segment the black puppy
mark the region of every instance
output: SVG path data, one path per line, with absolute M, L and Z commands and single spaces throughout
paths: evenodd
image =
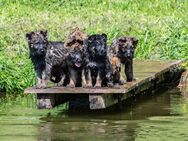
M 109 59 L 107 55 L 107 46 L 106 41 L 107 43 L 107 36 L 106 34 L 98 35 L 100 34 L 95 34 L 90 36 L 89 36 L 85 43 L 84 42 L 86 49 L 86 56 L 85 60 L 86 64 L 84 71 L 85 73 L 85 77 L 86 83 L 85 87 L 90 87 L 94 86 L 95 87 L 107 86 L 111 87 L 113 86 L 112 69 Z
M 138 41 L 135 37 L 120 37 L 122 38 L 115 39 L 112 44 L 110 48 L 111 52 L 120 59 L 121 63 L 125 65 L 125 74 L 127 78 L 127 82 L 129 82 L 133 80 L 133 65 L 134 51 L 137 45 Z
M 30 57 L 34 65 L 37 76 L 37 83 L 36 88 L 43 88 L 47 87 L 47 83 L 49 79 L 50 80 L 56 83 L 58 83 L 58 86 L 67 84 L 69 80 L 68 75 L 68 71 L 66 63 L 66 57 L 68 56 L 68 52 L 64 47 L 64 43 L 62 42 L 52 42 L 48 41 L 47 36 L 47 31 L 39 30 L 41 31 L 37 31 L 31 32 L 26 34 L 27 40 L 28 38 L 28 42 L 30 53 Z M 63 81 L 66 80 L 67 82 Z

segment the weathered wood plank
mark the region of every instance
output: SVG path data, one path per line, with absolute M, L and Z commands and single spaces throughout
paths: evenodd
M 162 74 L 151 81 L 147 81 L 139 85 L 133 89 L 124 94 L 118 94 L 120 95 L 114 94 L 99 94 L 89 95 L 89 99 L 90 103 L 89 108 L 92 110 L 100 109 L 104 109 L 114 105 L 120 103 L 125 100 L 133 96 L 135 96 L 144 93 L 148 93 L 152 94 L 155 90 L 164 88 L 166 87 L 178 85 L 179 79 L 180 81 L 181 74 L 183 70 L 178 70 L 180 71 L 170 71 L 163 74 Z M 176 75 L 175 79 L 174 80 L 173 76 Z M 170 77 L 169 78 L 169 73 L 172 76 Z
M 150 81 L 160 75 L 180 65 L 182 63 L 181 59 L 180 61 L 167 61 L 163 62 L 159 61 L 147 61 L 135 60 L 134 63 L 134 75 L 137 79 L 136 81 L 127 83 L 125 85 L 121 86 L 118 88 L 101 88 L 97 89 L 93 88 L 76 88 L 58 87 L 50 87 L 45 89 L 41 89 L 29 88 L 24 91 L 24 93 L 35 93 L 40 94 L 44 93 L 53 94 L 77 94 L 109 94 L 113 93 L 120 94 L 124 94 L 133 89 L 146 82 Z
M 186 91 L 187 87 L 188 74 L 188 70 L 184 72 L 183 72 L 181 76 L 180 81 L 178 85 L 178 87 L 181 92 L 181 94 L 187 97 L 187 89 Z
M 77 109 L 81 110 L 86 109 L 96 110 L 97 109 L 104 109 L 114 105 L 123 101 L 132 96 L 134 96 L 146 91 L 149 89 L 154 90 L 158 87 L 160 87 L 166 83 L 169 85 L 172 83 L 176 83 L 180 78 L 183 71 L 180 64 L 184 61 L 167 61 L 163 62 L 159 61 L 145 61 L 136 60 L 134 63 L 134 75 L 137 81 L 130 82 L 123 85 L 118 88 L 102 88 L 98 89 L 92 88 L 78 88 L 56 87 L 50 87 L 46 89 L 41 89 L 29 88 L 25 90 L 25 93 L 37 93 L 38 108 L 51 108 L 66 101 L 69 101 L 69 109 L 77 111 Z

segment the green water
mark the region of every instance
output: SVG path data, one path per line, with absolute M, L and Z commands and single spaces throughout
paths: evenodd
M 156 94 L 152 96 L 145 96 L 134 100 L 119 111 L 113 111 L 109 113 L 93 113 L 71 114 L 62 111 L 60 107 L 53 110 L 37 110 L 27 99 L 31 99 L 31 95 L 26 98 L 18 98 L 23 101 L 22 106 L 19 106 L 13 102 L 8 105 L 1 103 L 0 112 L 0 141 L 70 141 L 123 141 L 127 140 L 130 141 L 134 140 L 153 141 L 172 140 L 177 141 L 188 140 L 188 99 L 179 92 L 177 88 L 166 92 Z M 23 109 L 24 105 L 28 105 Z

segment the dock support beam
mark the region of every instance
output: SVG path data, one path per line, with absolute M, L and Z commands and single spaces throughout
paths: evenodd
M 54 107 L 55 105 L 55 95 L 45 94 L 37 94 L 37 107 L 40 109 L 50 109 Z
M 54 94 L 38 93 L 37 96 L 37 108 L 42 109 L 50 109 L 54 107 L 64 103 L 68 101 L 68 98 L 66 94 L 62 95 L 57 93 L 55 94 Z

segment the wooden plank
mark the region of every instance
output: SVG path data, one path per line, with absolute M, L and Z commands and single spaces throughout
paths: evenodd
M 48 108 L 48 109 L 63 103 L 69 100 L 69 110 L 77 111 L 87 109 L 93 110 L 100 109 L 104 109 L 114 105 L 120 103 L 128 98 L 142 93 L 149 89 L 154 90 L 159 86 L 165 82 L 169 84 L 174 81 L 174 84 L 181 76 L 182 70 L 181 63 L 184 61 L 167 61 L 163 62 L 159 61 L 148 61 L 134 60 L 134 75 L 137 79 L 136 81 L 127 83 L 119 88 L 102 88 L 98 89 L 92 88 L 78 88 L 56 87 L 50 87 L 46 89 L 41 89 L 29 88 L 25 90 L 25 93 L 37 93 L 37 104 L 38 108 Z
M 178 87 L 182 88 L 180 87 L 186 87 L 187 85 L 188 71 L 186 71 L 182 73 L 180 81 Z
M 183 61 L 182 60 L 174 61 L 151 61 L 135 60 L 134 63 L 134 75 L 137 79 L 136 81 L 127 83 L 125 85 L 121 86 L 118 88 L 101 88 L 97 89 L 93 88 L 76 88 L 58 87 L 50 87 L 45 89 L 41 89 L 29 88 L 24 91 L 24 93 L 30 93 L 45 94 L 43 93 L 50 94 L 113 94 L 124 94 L 141 85 L 146 82 L 150 81 L 155 78 L 175 67 L 179 66 Z
M 182 73 L 178 87 L 182 95 L 187 97 L 187 86 L 188 74 L 188 70 Z
M 164 73 L 156 74 L 154 78 L 146 80 L 136 84 L 137 85 L 132 86 L 129 91 L 126 92 L 128 93 L 116 95 L 112 94 L 101 94 L 89 95 L 89 102 L 90 102 L 89 107 L 92 111 L 93 110 L 105 109 L 116 104 L 121 105 L 121 101 L 122 102 L 133 96 L 139 95 L 145 93 L 147 93 L 152 94 L 155 90 L 164 88 L 165 85 L 169 87 L 169 86 L 173 87 L 172 86 L 178 85 L 178 81 L 181 81 L 181 75 L 184 70 L 185 69 L 182 69 L 176 65 L 173 65 L 169 67 L 172 68 L 167 70 L 162 72 Z

